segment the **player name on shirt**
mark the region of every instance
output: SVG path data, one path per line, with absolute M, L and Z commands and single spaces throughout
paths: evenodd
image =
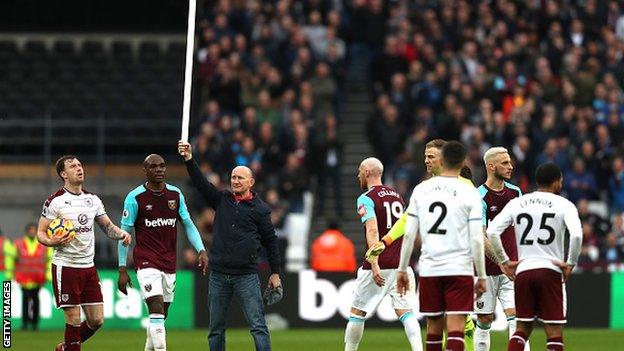
M 527 199 L 522 199 L 524 200 L 519 203 L 520 208 L 524 208 L 530 205 L 536 205 L 534 204 L 541 205 L 545 206 L 552 209 L 553 205 L 553 204 L 551 200 L 540 198 L 529 198 Z

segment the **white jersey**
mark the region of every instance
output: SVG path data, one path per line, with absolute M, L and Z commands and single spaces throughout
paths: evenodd
M 413 191 L 408 208 L 408 216 L 417 220 L 419 233 L 422 239 L 421 255 L 419 261 L 419 276 L 429 276 L 473 275 L 473 258 L 471 248 L 470 221 L 478 221 L 480 228 L 482 220 L 482 206 L 479 194 L 475 187 L 455 177 L 438 176 L 420 183 Z
M 52 263 L 59 266 L 66 266 L 78 268 L 87 268 L 94 265 L 94 245 L 95 241 L 94 230 L 94 226 L 95 218 L 106 214 L 102 201 L 97 195 L 84 191 L 80 194 L 74 194 L 63 188 L 62 188 L 47 199 L 43 205 L 42 216 L 51 220 L 58 218 L 68 219 L 72 221 L 76 232 L 75 239 L 63 246 L 58 246 L 54 252 Z
M 553 193 L 537 191 L 511 200 L 499 214 L 493 220 L 487 230 L 488 235 L 499 235 L 504 229 L 513 223 L 518 249 L 519 264 L 516 272 L 542 268 L 548 268 L 561 273 L 560 268 L 553 264 L 552 260 L 564 261 L 564 242 L 566 228 L 572 237 L 582 238 L 582 230 L 578 212 L 574 204 L 568 200 Z

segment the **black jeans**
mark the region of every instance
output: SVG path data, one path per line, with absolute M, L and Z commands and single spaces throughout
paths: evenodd
M 22 294 L 23 298 L 22 305 L 22 311 L 23 329 L 26 329 L 29 323 L 33 330 L 35 330 L 38 328 L 40 308 L 39 310 L 39 293 L 40 287 L 38 286 L 31 289 L 22 288 Z

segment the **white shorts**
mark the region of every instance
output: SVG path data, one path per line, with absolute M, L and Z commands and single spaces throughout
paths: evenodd
M 497 298 L 500 302 L 503 310 L 515 308 L 514 293 L 514 284 L 508 277 L 503 274 L 499 275 L 487 276 L 486 281 L 487 290 L 479 299 L 475 300 L 475 314 L 491 314 L 495 312 Z
M 173 302 L 176 280 L 176 274 L 165 273 L 155 268 L 145 268 L 137 271 L 137 277 L 140 287 L 141 295 L 144 300 L 154 296 L 162 295 L 164 302 Z
M 396 288 L 396 283 L 397 269 L 382 269 L 381 274 L 385 280 L 384 286 L 380 287 L 376 285 L 373 279 L 373 275 L 372 270 L 365 270 L 360 267 L 357 273 L 356 284 L 354 289 L 352 306 L 369 314 L 377 309 L 382 300 L 387 295 L 391 296 L 393 309 L 400 309 L 411 310 L 416 305 L 415 282 L 414 274 L 411 268 L 408 267 L 409 290 L 406 295 L 400 296 Z

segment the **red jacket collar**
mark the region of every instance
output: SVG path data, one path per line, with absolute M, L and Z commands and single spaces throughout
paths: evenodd
M 247 196 L 238 196 L 233 193 L 232 194 L 234 201 L 238 202 L 243 201 L 248 201 L 252 200 L 254 196 L 253 192 L 250 191 Z

